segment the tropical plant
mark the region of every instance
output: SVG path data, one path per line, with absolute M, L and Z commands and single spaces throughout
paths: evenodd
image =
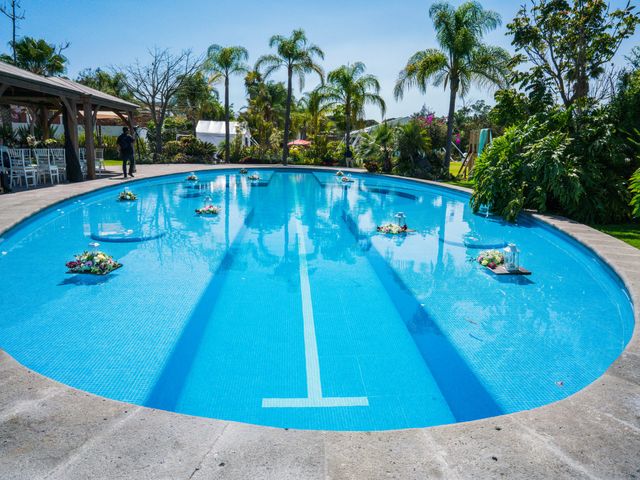
M 384 118 L 386 107 L 385 102 L 379 94 L 380 90 L 380 85 L 376 77 L 370 74 L 365 74 L 366 67 L 361 61 L 356 63 L 344 65 L 330 72 L 327 77 L 327 83 L 320 90 L 323 103 L 330 106 L 340 106 L 344 107 L 345 129 L 345 159 L 351 156 L 350 143 L 352 115 L 358 118 L 364 116 L 364 109 L 367 104 L 375 105 L 379 107 Z
M 291 122 L 292 88 L 292 83 L 294 75 L 298 77 L 301 91 L 304 87 L 305 75 L 314 72 L 320 77 L 321 83 L 324 79 L 324 73 L 322 69 L 316 62 L 316 58 L 324 59 L 324 53 L 319 47 L 309 42 L 304 31 L 296 28 L 289 37 L 278 35 L 272 36 L 269 42 L 269 46 L 276 49 L 277 54 L 264 55 L 257 62 L 255 69 L 259 70 L 264 67 L 264 77 L 267 77 L 277 70 L 285 67 L 287 75 L 287 93 L 282 158 L 283 164 L 287 165 L 288 153 L 288 146 Z
M 513 44 L 519 54 L 515 59 L 533 66 L 516 76 L 520 85 L 533 91 L 549 89 L 560 97 L 565 107 L 571 106 L 576 102 L 583 104 L 590 92 L 590 81 L 599 78 L 605 71 L 605 67 L 617 52 L 622 41 L 632 35 L 640 19 L 629 2 L 622 8 L 611 11 L 607 0 L 532 0 L 531 5 L 523 5 L 512 22 L 506 26 L 513 37 Z
M 416 87 L 424 93 L 431 80 L 437 86 L 442 85 L 450 91 L 444 166 L 447 173 L 450 164 L 454 122 L 455 105 L 458 94 L 465 95 L 473 82 L 481 86 L 506 85 L 510 56 L 503 48 L 482 44 L 482 38 L 484 34 L 493 30 L 500 25 L 500 16 L 496 12 L 485 10 L 477 1 L 467 1 L 455 9 L 448 2 L 437 2 L 430 7 L 429 14 L 434 24 L 437 39 L 442 49 L 427 49 L 414 54 L 399 75 L 394 92 L 396 98 L 402 98 L 405 90 L 410 87 Z
M 204 69 L 211 74 L 211 82 L 215 83 L 220 80 L 224 80 L 225 99 L 224 97 L 225 119 L 225 161 L 229 162 L 231 154 L 231 146 L 229 124 L 230 120 L 229 99 L 229 80 L 232 75 L 238 75 L 247 73 L 249 69 L 247 64 L 245 63 L 248 59 L 248 52 L 244 47 L 236 46 L 223 47 L 219 45 L 211 45 L 207 52 L 207 57 L 204 64 Z
M 425 177 L 432 176 L 432 172 L 436 174 L 440 172 L 433 172 L 432 166 L 428 163 L 428 156 L 431 150 L 431 142 L 429 137 L 418 121 L 413 120 L 398 128 L 397 133 L 397 142 L 396 147 L 398 154 L 397 162 L 394 169 L 395 172 L 401 175 Z
M 202 72 L 198 71 L 184 79 L 184 81 L 175 96 L 175 102 L 171 109 L 176 113 L 183 114 L 189 121 L 191 125 L 191 132 L 194 136 L 197 122 L 204 116 L 206 111 L 215 104 L 219 105 L 217 92 L 209 83 Z M 214 107 L 213 111 L 217 110 Z
M 630 184 L 629 189 L 632 195 L 631 205 L 633 209 L 633 214 L 635 218 L 640 218 L 640 169 L 637 169 L 630 179 Z
M 392 156 L 395 149 L 395 135 L 394 128 L 387 123 L 382 123 L 369 133 L 363 133 L 357 147 L 357 154 L 365 163 L 365 165 L 373 163 L 377 165 L 381 164 L 382 171 L 386 173 L 390 173 L 392 169 Z M 377 171 L 370 166 L 366 169 Z
M 323 102 L 323 96 L 320 88 L 305 93 L 299 102 L 299 107 L 305 118 L 304 134 L 317 135 L 320 131 L 321 125 L 325 119 L 325 114 L 329 107 Z
M 4 54 L 0 56 L 0 60 L 37 74 L 47 76 L 54 76 L 63 74 L 66 70 L 67 59 L 62 53 L 70 44 L 57 45 L 51 44 L 42 39 L 37 39 L 30 37 L 24 37 L 12 44 L 14 52 L 15 59 L 11 56 Z
M 630 214 L 629 203 L 629 193 L 626 188 L 627 164 L 623 146 L 615 142 L 616 128 L 605 108 L 582 113 L 580 125 L 573 123 L 571 110 L 556 107 L 550 111 L 533 116 L 525 123 L 507 128 L 503 136 L 495 139 L 477 161 L 474 172 L 475 190 L 472 199 L 473 210 L 478 211 L 482 205 L 490 205 L 493 211 L 513 222 L 524 208 L 529 208 L 544 212 L 557 212 L 586 223 L 611 223 L 628 220 Z

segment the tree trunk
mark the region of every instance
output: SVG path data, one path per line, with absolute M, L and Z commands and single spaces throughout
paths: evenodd
M 62 115 L 64 134 L 64 142 L 66 165 L 66 173 L 67 179 L 71 182 L 78 182 L 83 181 L 83 176 L 78 156 L 78 153 L 73 143 L 72 138 L 73 133 L 71 132 L 69 120 L 69 113 L 66 107 L 63 104 L 62 109 Z
M 229 100 L 229 77 L 227 74 L 225 77 L 225 162 L 228 163 L 230 162 L 231 147 L 230 142 L 230 123 Z
M 447 134 L 446 138 L 444 167 L 445 171 L 445 177 L 448 177 L 450 168 L 452 146 L 452 142 L 454 122 L 455 105 L 458 88 L 458 79 L 452 79 L 451 84 L 449 108 L 447 123 Z
M 287 101 L 286 100 L 285 122 L 284 133 L 283 152 L 282 161 L 283 165 L 287 165 L 288 161 L 288 155 L 289 151 L 288 144 L 289 140 L 290 120 L 291 105 L 292 95 L 292 80 L 293 72 L 291 66 L 288 70 Z
M 345 128 L 346 132 L 345 139 L 345 155 L 344 153 L 345 161 L 345 166 L 348 166 L 347 161 L 352 158 L 350 150 L 350 139 L 351 117 L 351 107 L 350 102 L 348 99 L 345 105 L 345 113 L 346 117 L 345 120 Z
M 162 151 L 162 130 L 163 120 L 156 123 L 155 128 L 155 144 L 153 157 L 154 159 L 154 163 L 159 161 L 159 156 Z

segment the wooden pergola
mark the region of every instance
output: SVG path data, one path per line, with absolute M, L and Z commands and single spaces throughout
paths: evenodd
M 134 116 L 138 105 L 94 89 L 65 78 L 41 76 L 0 61 L 0 105 L 14 105 L 27 107 L 39 120 L 46 138 L 48 128 L 64 111 L 68 112 L 66 119 L 69 123 L 69 137 L 76 155 L 79 150 L 78 127 L 81 121 L 84 128 L 87 166 L 87 178 L 94 179 L 96 175 L 94 133 L 98 111 L 113 111 L 129 128 L 134 135 Z

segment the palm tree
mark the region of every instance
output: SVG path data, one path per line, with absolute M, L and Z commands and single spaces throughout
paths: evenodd
M 363 133 L 360 142 L 356 147 L 363 158 L 373 159 L 382 163 L 382 171 L 385 173 L 391 173 L 392 167 L 391 157 L 395 148 L 395 143 L 396 129 L 388 124 L 387 122 L 383 122 L 369 133 Z
M 450 93 L 444 168 L 448 172 L 450 162 L 456 98 L 459 92 L 463 97 L 474 82 L 480 86 L 503 85 L 506 81 L 510 57 L 507 51 L 499 47 L 486 45 L 481 41 L 484 34 L 497 28 L 501 23 L 500 14 L 485 9 L 477 1 L 467 1 L 455 9 L 448 2 L 439 2 L 432 5 L 429 11 L 441 49 L 427 49 L 414 54 L 400 73 L 394 91 L 396 99 L 402 98 L 406 88 L 416 86 L 424 93 L 430 80 L 435 86 L 444 85 L 445 90 L 449 86 Z
M 370 74 L 365 74 L 366 67 L 361 61 L 356 63 L 344 65 L 329 73 L 327 77 L 327 85 L 321 89 L 325 104 L 333 106 L 343 106 L 345 115 L 345 145 L 345 160 L 351 156 L 350 145 L 351 123 L 353 117 L 359 118 L 363 116 L 365 104 L 378 105 L 384 118 L 386 107 L 385 102 L 379 94 L 380 90 L 380 85 L 376 77 Z
M 299 102 L 300 107 L 307 117 L 309 122 L 309 126 L 308 130 L 311 135 L 317 135 L 320 129 L 320 125 L 324 114 L 328 107 L 324 102 L 321 88 L 317 88 L 309 92 L 306 92 Z
M 230 131 L 229 124 L 230 118 L 229 95 L 229 80 L 232 75 L 246 74 L 249 70 L 248 65 L 245 63 L 248 59 L 248 52 L 244 47 L 236 46 L 223 47 L 219 45 L 211 45 L 208 49 L 204 67 L 211 75 L 210 81 L 215 82 L 221 79 L 224 79 L 225 97 L 224 103 L 225 113 L 225 161 L 229 163 L 230 157 Z
M 15 42 L 12 46 L 14 50 L 14 57 L 7 55 L 1 55 L 0 60 L 37 74 L 45 76 L 54 76 L 63 74 L 66 70 L 66 65 L 67 59 L 62 53 L 70 44 L 61 45 L 57 46 L 49 43 L 42 39 L 37 39 L 30 37 L 25 37 Z
M 278 35 L 272 36 L 269 42 L 269 46 L 276 49 L 277 54 L 266 55 L 261 57 L 256 64 L 256 69 L 264 68 L 264 74 L 265 78 L 275 71 L 281 68 L 286 68 L 287 74 L 287 99 L 286 104 L 283 149 L 282 161 L 286 166 L 288 157 L 288 146 L 291 123 L 292 83 L 294 74 L 298 76 L 300 84 L 300 91 L 304 88 L 305 75 L 316 71 L 322 83 L 324 79 L 324 73 L 321 67 L 315 62 L 314 58 L 324 59 L 324 53 L 317 45 L 310 44 L 303 29 L 295 29 L 289 37 Z

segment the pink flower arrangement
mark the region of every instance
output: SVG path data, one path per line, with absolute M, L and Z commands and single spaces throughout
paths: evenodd
M 111 256 L 99 251 L 90 252 L 86 251 L 81 254 L 75 256 L 73 260 L 66 263 L 66 267 L 69 269 L 68 273 L 79 273 L 101 275 L 105 275 L 122 266 L 123 265 L 115 261 Z
M 219 214 L 219 207 L 212 205 L 207 205 L 194 211 L 198 214 L 215 215 Z

